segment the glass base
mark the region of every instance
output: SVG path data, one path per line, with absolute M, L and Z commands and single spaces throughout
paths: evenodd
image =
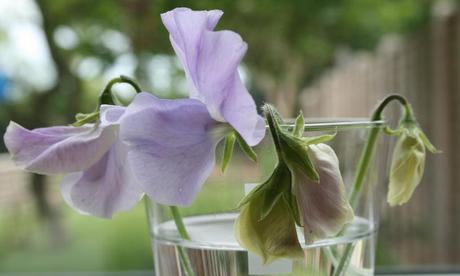
M 346 228 L 340 237 L 325 239 L 312 244 L 303 246 L 304 254 L 303 258 L 293 259 L 283 259 L 268 265 L 263 265 L 259 257 L 251 254 L 239 246 L 234 234 L 234 224 L 237 214 L 233 213 L 227 213 L 189 217 L 183 219 L 192 241 L 185 241 L 179 238 L 174 221 L 168 221 L 158 225 L 155 231 L 156 235 L 153 240 L 155 263 L 157 275 L 186 275 L 180 261 L 178 254 L 178 247 L 180 246 L 186 249 L 192 266 L 196 275 L 210 275 L 214 276 L 233 275 L 237 276 L 252 275 L 333 275 L 347 246 L 351 245 L 352 252 L 348 269 L 344 275 L 373 275 L 375 244 L 375 228 L 368 220 L 357 217 Z M 304 240 L 299 228 L 298 235 L 302 245 Z

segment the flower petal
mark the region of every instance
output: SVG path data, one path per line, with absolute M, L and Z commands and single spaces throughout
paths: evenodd
M 15 163 L 21 168 L 32 172 L 44 174 L 57 174 L 81 171 L 86 169 L 92 165 L 102 157 L 112 145 L 116 139 L 117 126 L 113 125 L 99 126 L 87 125 L 80 127 L 61 126 L 28 130 L 11 121 L 4 136 L 5 144 Z
M 319 144 L 315 145 L 310 145 L 310 156 L 319 174 L 319 183 L 313 182 L 301 172 L 294 172 L 294 183 L 300 212 L 303 220 L 305 240 L 306 244 L 311 243 L 315 240 L 336 235 L 342 229 L 344 225 L 352 220 L 354 215 L 353 211 L 347 200 L 344 186 L 339 167 L 339 162 L 335 153 L 331 147 L 325 144 Z
M 216 11 L 209 12 L 185 10 L 180 9 L 162 15 L 163 22 L 170 33 L 171 42 L 184 67 L 188 81 L 191 86 L 190 97 L 198 99 L 205 103 L 213 119 L 220 121 L 229 122 L 240 134 L 249 145 L 255 145 L 262 139 L 265 133 L 265 125 L 263 119 L 258 115 L 254 101 L 240 79 L 237 69 L 247 49 L 247 45 L 238 34 L 230 31 L 213 32 L 209 26 L 215 27 L 216 18 L 220 18 L 221 13 Z
M 82 172 L 72 173 L 68 175 L 62 180 L 61 191 L 66 202 L 75 209 L 81 212 L 101 217 L 110 218 L 114 212 L 127 210 L 133 207 L 141 198 L 143 194 L 139 186 L 136 182 L 129 164 L 126 160 L 127 147 L 121 141 L 117 141 L 113 146 L 101 159 L 88 169 Z
M 235 231 L 236 237 L 241 246 L 245 248 L 249 251 L 262 257 L 265 263 L 269 263 L 279 258 L 294 257 L 298 257 L 302 255 L 302 251 L 298 241 L 296 232 L 295 221 L 289 213 L 289 208 L 284 200 L 277 200 L 268 214 L 262 220 L 260 217 L 264 202 L 264 196 L 259 196 L 243 206 L 235 223 Z
M 120 136 L 129 146 L 128 160 L 132 165 L 135 176 L 147 194 L 158 203 L 168 205 L 186 205 L 190 204 L 211 172 L 215 164 L 215 147 L 217 143 L 224 135 L 213 138 L 208 133 L 216 122 L 210 117 L 206 108 L 201 102 L 191 99 L 168 100 L 160 99 L 147 93 L 139 93 L 128 107 L 127 112 L 123 117 L 120 130 Z
M 268 179 L 253 190 L 248 196 L 243 199 L 241 211 L 235 223 L 235 232 L 238 243 L 249 251 L 262 257 L 265 263 L 269 263 L 279 258 L 288 257 L 297 257 L 303 253 L 297 238 L 295 213 L 293 215 L 287 201 L 283 197 L 287 194 L 291 194 L 291 173 L 288 168 L 284 163 L 278 164 L 273 173 Z
M 188 70 L 188 68 L 195 68 L 197 64 L 199 52 L 198 48 L 200 47 L 202 34 L 206 30 L 212 31 L 223 13 L 219 10 L 203 11 L 193 11 L 187 8 L 177 8 L 173 10 L 162 14 L 161 18 L 170 35 L 170 41 L 185 70 L 191 89 L 190 93 L 193 98 L 199 98 L 199 94 L 194 86 L 194 81 L 197 77 L 194 70 Z

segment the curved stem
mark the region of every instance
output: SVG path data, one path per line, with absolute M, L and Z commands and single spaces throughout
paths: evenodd
M 138 84 L 132 79 L 126 76 L 120 75 L 120 76 L 109 81 L 109 82 L 103 90 L 99 98 L 98 108 L 101 104 L 114 104 L 114 100 L 111 93 L 111 88 L 112 90 L 113 85 L 120 83 L 125 83 L 129 84 L 135 89 L 137 93 L 140 93 L 142 90 Z
M 177 206 L 169 206 L 179 234 L 182 239 L 186 240 L 190 240 L 190 237 L 183 222 L 182 217 Z M 185 270 L 187 275 L 190 276 L 194 276 L 195 274 L 192 268 L 189 257 L 184 247 L 183 247 L 179 245 L 177 246 L 179 257 Z
M 357 207 L 356 206 L 363 184 L 373 153 L 380 129 L 381 128 L 375 127 L 370 131 L 365 145 L 359 161 L 354 182 L 349 197 L 350 202 L 353 207 Z M 381 102 L 373 113 L 371 117 L 371 121 L 381 120 L 383 111 L 387 105 L 391 102 L 395 100 L 399 102 L 404 108 L 404 112 L 403 121 L 413 120 L 413 113 L 409 103 L 404 97 L 396 94 L 394 94 L 387 97 Z
M 359 161 L 351 191 L 349 195 L 349 200 L 352 207 L 355 208 L 358 202 L 366 175 L 371 161 L 380 129 L 381 128 L 375 127 L 370 131 Z M 413 113 L 409 103 L 402 95 L 393 94 L 385 98 L 377 107 L 373 113 L 371 119 L 372 121 L 381 120 L 384 109 L 389 103 L 396 100 L 401 104 L 404 109 L 404 114 L 401 121 L 414 121 Z M 345 249 L 344 253 L 336 270 L 335 275 L 342 275 L 343 271 L 347 269 L 349 257 L 353 251 L 353 244 L 348 244 Z

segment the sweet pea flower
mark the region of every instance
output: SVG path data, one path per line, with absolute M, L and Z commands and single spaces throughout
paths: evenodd
M 230 31 L 213 31 L 223 13 L 219 10 L 203 11 L 194 11 L 187 8 L 177 8 L 161 15 L 162 20 L 170 35 L 170 40 L 175 51 L 184 68 L 189 86 L 189 96 L 203 102 L 214 120 L 222 122 L 228 122 L 244 139 L 251 146 L 258 144 L 265 134 L 265 123 L 262 117 L 258 116 L 254 101 L 241 81 L 237 68 L 246 52 L 248 46 L 237 33 Z
M 387 202 L 392 206 L 405 204 L 410 199 L 415 189 L 419 184 L 423 176 L 425 163 L 426 149 L 433 153 L 437 153 L 438 151 L 430 142 L 414 121 L 402 122 L 400 129 L 390 133 L 399 137 L 394 149 L 393 154 L 390 171 L 389 188 L 387 196 Z
M 105 105 L 100 108 L 100 122 L 96 124 L 86 124 L 80 127 L 62 126 L 43 128 L 28 130 L 13 122 L 10 123 L 4 136 L 5 144 L 13 160 L 17 166 L 27 171 L 46 175 L 67 174 L 62 181 L 61 192 L 66 202 L 72 207 L 80 212 L 102 217 L 111 217 L 114 212 L 129 209 L 137 203 L 143 194 L 134 179 L 129 165 L 125 161 L 127 148 L 118 136 L 119 121 L 124 112 L 124 107 Z
M 162 15 L 162 20 L 170 34 L 170 40 L 176 53 L 184 67 L 190 91 L 190 99 L 163 100 L 146 93 L 139 94 L 128 108 L 121 125 L 121 135 L 129 148 L 128 159 L 133 166 L 134 175 L 147 194 L 157 202 L 166 205 L 185 206 L 191 203 L 215 165 L 215 147 L 233 128 L 242 138 L 247 145 L 253 146 L 259 143 L 265 134 L 265 123 L 262 117 L 258 115 L 254 101 L 244 86 L 239 76 L 237 68 L 246 51 L 247 46 L 238 34 L 230 31 L 212 31 L 223 13 L 219 11 L 194 11 L 184 8 L 177 8 Z
M 203 103 L 194 99 L 178 99 L 174 100 L 160 99 L 146 92 L 137 95 L 127 108 L 126 113 L 121 123 L 120 134 L 129 149 L 127 158 L 133 169 L 135 177 L 142 187 L 144 192 L 159 204 L 184 206 L 190 204 L 211 172 L 215 164 L 215 147 L 231 128 L 214 120 Z

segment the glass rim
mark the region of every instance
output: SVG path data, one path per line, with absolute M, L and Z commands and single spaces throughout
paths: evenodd
M 332 117 L 325 118 L 305 118 L 304 131 L 319 131 L 338 130 L 355 129 L 378 128 L 383 128 L 387 123 L 383 120 L 370 120 L 369 118 L 359 117 L 340 117 L 336 118 Z M 284 124 L 281 125 L 281 127 L 290 130 L 294 127 L 295 119 L 291 118 L 292 119 L 286 119 Z

